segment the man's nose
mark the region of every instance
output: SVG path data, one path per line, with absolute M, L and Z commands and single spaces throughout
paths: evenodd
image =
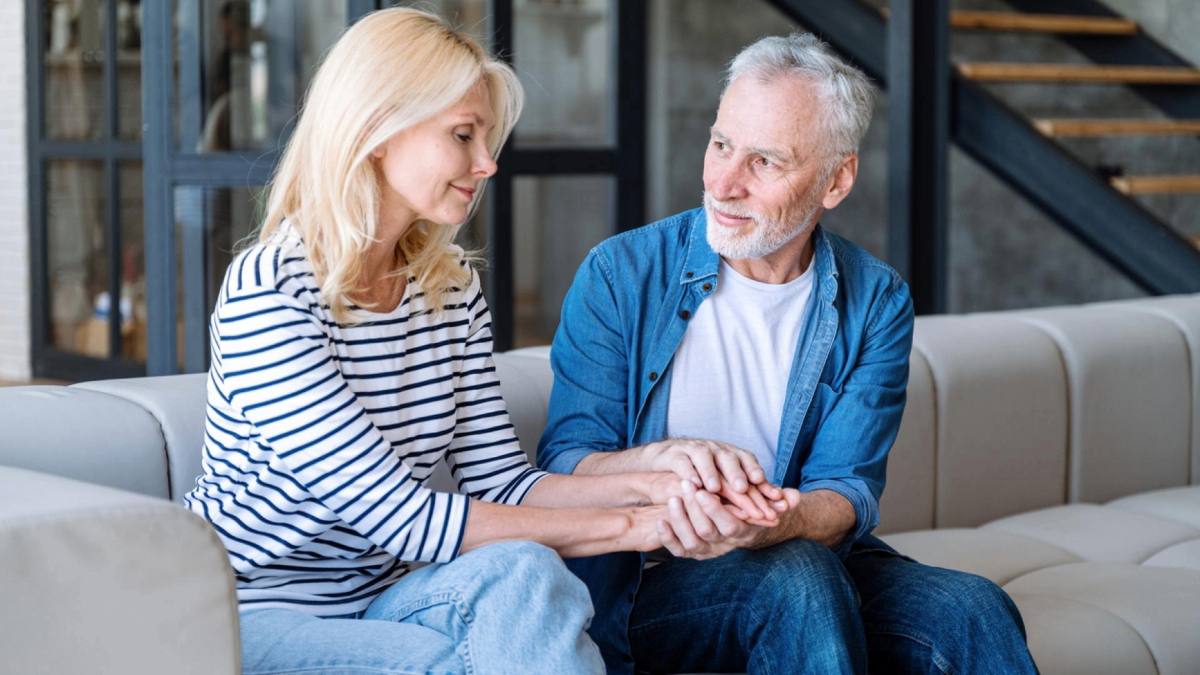
M 717 200 L 724 201 L 739 199 L 746 197 L 746 191 L 741 170 L 735 165 L 726 165 L 718 168 L 714 173 L 713 180 L 708 188 L 709 193 Z

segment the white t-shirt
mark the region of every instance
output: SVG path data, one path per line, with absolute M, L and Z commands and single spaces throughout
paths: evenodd
M 722 259 L 716 292 L 698 307 L 673 358 L 666 430 L 668 437 L 713 439 L 733 444 L 754 453 L 769 480 L 774 481 L 777 445 L 787 385 L 812 287 L 813 263 L 801 276 L 785 284 L 765 284 L 742 276 Z

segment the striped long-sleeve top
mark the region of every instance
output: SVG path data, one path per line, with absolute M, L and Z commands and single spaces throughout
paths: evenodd
M 502 401 L 491 353 L 490 317 L 474 270 L 469 287 L 446 294 L 442 313 L 433 312 L 411 282 L 400 305 L 390 313 L 364 313 L 365 322 L 342 326 L 331 319 L 296 231 L 287 228 L 270 243 L 257 245 L 237 256 L 227 272 L 210 325 L 211 353 L 202 474 L 184 503 L 212 523 L 226 547 L 237 577 L 240 609 L 287 608 L 319 616 L 338 616 L 364 609 L 372 599 L 408 572 L 407 561 L 448 562 L 459 553 L 471 499 L 518 505 L 544 473 L 528 465 Z M 437 493 L 423 486 L 438 462 L 446 460 L 461 494 Z

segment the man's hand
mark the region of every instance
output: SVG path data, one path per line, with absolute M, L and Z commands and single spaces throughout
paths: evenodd
M 735 506 L 722 504 L 720 499 L 706 491 L 696 489 L 690 481 L 682 481 L 680 485 L 681 497 L 671 497 L 668 502 L 668 518 L 658 522 L 658 533 L 664 546 L 675 556 L 702 559 L 716 558 L 738 548 L 754 548 L 765 532 L 777 525 L 779 520 L 745 519 L 738 517 Z M 799 505 L 800 493 L 793 489 L 781 489 L 781 495 L 789 510 Z
M 768 483 L 754 484 L 746 493 L 736 492 L 723 477 L 716 495 L 726 503 L 734 515 L 742 520 L 762 521 L 772 525 L 778 520 L 778 515 L 788 511 L 788 505 L 785 499 L 771 500 L 767 494 L 783 494 L 779 488 Z M 680 481 L 678 474 L 667 472 L 639 474 L 638 482 L 645 497 L 644 503 L 666 505 L 672 497 L 683 497 L 682 484 L 689 481 Z
M 734 445 L 718 441 L 698 439 L 668 439 L 663 441 L 648 444 L 642 448 L 645 468 L 651 471 L 669 471 L 690 482 L 696 487 L 724 497 L 754 517 L 771 518 L 772 502 L 784 502 L 782 490 L 767 482 L 764 472 L 753 454 Z M 773 509 L 778 512 L 786 511 L 780 503 Z M 750 486 L 757 486 L 759 490 L 752 490 Z

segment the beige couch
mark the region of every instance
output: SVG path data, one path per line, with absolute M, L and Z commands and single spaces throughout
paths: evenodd
M 1025 312 L 922 318 L 917 322 L 907 411 L 890 463 L 880 531 L 895 547 L 925 562 L 980 573 L 1003 585 L 1023 611 L 1034 656 L 1043 673 L 1200 673 L 1200 295 Z M 219 542 L 204 522 L 170 503 L 189 490 L 199 470 L 204 397 L 203 375 L 0 390 L 0 466 L 0 483 L 0 673 L 237 673 L 238 637 L 233 581 Z M 518 433 L 532 451 L 543 425 L 551 381 L 546 348 L 498 354 L 497 364 Z

